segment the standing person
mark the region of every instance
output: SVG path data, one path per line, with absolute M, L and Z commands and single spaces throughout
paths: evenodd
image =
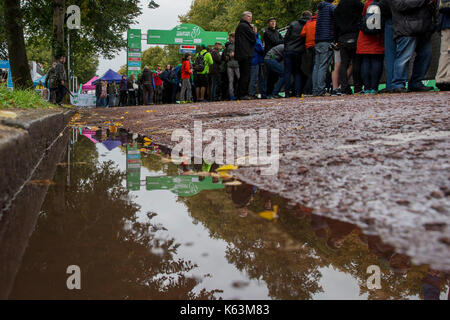
M 240 71 L 239 88 L 239 95 L 240 99 L 245 100 L 249 100 L 249 90 L 250 74 L 251 64 L 254 52 L 254 48 L 256 43 L 256 35 L 251 26 L 252 18 L 252 13 L 247 11 L 242 14 L 241 20 L 235 32 L 235 58 L 238 62 Z
M 185 55 L 182 61 L 181 80 L 182 88 L 181 86 L 180 101 L 183 103 L 190 102 L 192 101 L 192 97 L 191 76 L 193 72 L 192 73 L 191 64 L 191 54 L 189 53 L 185 53 Z
M 154 104 L 153 103 L 153 98 L 154 94 L 153 85 L 153 76 L 152 72 L 149 68 L 148 66 L 145 66 L 142 74 L 143 88 L 143 101 L 144 105 Z
M 143 85 L 142 72 L 138 77 L 137 83 L 136 81 L 138 87 L 136 91 L 137 95 L 137 103 L 138 105 L 142 105 L 144 104 L 143 89 Z
M 121 106 L 123 107 L 127 105 L 127 80 L 125 75 L 122 75 L 122 77 L 120 85 L 120 99 L 119 106 Z
M 262 98 L 266 98 L 265 86 L 264 73 L 264 58 L 265 54 L 263 45 L 259 35 L 257 32 L 257 26 L 252 25 L 254 31 L 257 37 L 257 40 L 255 45 L 254 54 L 252 61 L 251 71 L 250 88 L 250 98 L 256 98 L 257 88 L 258 87 L 260 93 Z
M 107 83 L 107 95 L 108 93 L 107 100 L 108 101 L 107 103 L 109 107 L 113 107 L 117 104 L 115 104 L 116 90 L 116 86 L 115 82 L 110 82 L 112 83 Z
M 264 62 L 267 70 L 277 77 L 278 81 L 274 87 L 273 91 L 268 91 L 266 86 L 266 91 L 268 95 L 268 98 L 279 98 L 279 91 L 280 91 L 284 81 L 284 69 L 282 63 L 284 56 L 284 44 L 281 44 L 275 47 L 274 47 L 266 54 Z M 267 84 L 267 78 L 266 81 Z
M 105 81 L 102 81 L 101 92 L 100 101 L 100 105 L 106 108 L 108 108 L 107 97 L 108 99 L 108 95 L 107 84 L 109 84 Z
M 206 102 L 206 93 L 208 85 L 208 77 L 210 66 L 214 63 L 212 58 L 211 53 L 209 53 L 207 45 L 201 45 L 201 51 L 195 55 L 193 67 L 194 71 L 194 80 L 196 88 L 196 96 L 198 102 Z
M 291 22 L 284 39 L 284 61 L 285 67 L 284 73 L 285 97 L 288 98 L 291 96 L 291 78 L 293 75 L 295 86 L 293 92 L 294 96 L 301 97 L 301 65 L 302 55 L 306 52 L 305 42 L 305 38 L 300 36 L 303 28 L 307 22 L 311 19 L 312 15 L 311 11 L 304 11 L 301 15 L 301 19 Z
M 167 65 L 165 70 L 164 71 L 160 76 L 163 82 L 163 103 L 168 104 L 172 102 L 171 100 L 172 94 L 172 80 L 173 74 L 172 67 L 171 65 Z
M 128 99 L 128 105 L 131 106 L 136 106 L 136 92 L 135 94 L 136 88 L 135 89 L 136 83 L 136 78 L 135 74 L 131 74 L 127 81 Z
M 391 0 L 381 0 L 377 2 L 381 9 L 382 17 L 383 22 L 384 20 L 385 46 L 385 62 L 386 84 L 386 88 L 380 92 L 384 91 L 384 93 L 391 93 L 393 88 L 392 84 L 394 73 L 394 65 L 396 53 L 396 43 L 394 37 L 394 28 L 392 20 L 392 14 L 391 10 L 390 5 Z
M 360 31 L 357 43 L 357 54 L 362 56 L 361 74 L 364 87 L 364 93 L 369 94 L 374 94 L 378 93 L 379 82 L 383 71 L 383 65 L 385 48 L 384 45 L 384 33 L 381 32 L 377 34 L 368 34 L 363 31 Z M 368 0 L 365 4 L 362 15 L 365 17 L 368 8 L 375 0 Z
M 450 55 L 449 51 L 450 45 L 450 1 L 446 0 L 439 0 L 439 8 L 440 16 L 439 18 L 438 29 L 441 33 L 441 44 L 439 64 L 437 73 L 436 78 L 436 86 L 442 91 L 450 91 Z
M 163 82 L 160 76 L 161 74 L 161 69 L 158 65 L 157 69 L 153 75 L 154 84 L 155 88 L 155 104 L 162 104 Z
M 304 26 L 301 33 L 301 37 L 305 37 L 305 43 L 306 53 L 302 57 L 302 72 L 308 76 L 306 83 L 303 89 L 304 93 L 311 95 L 312 93 L 312 77 L 314 65 L 315 38 L 317 17 L 317 12 Z
M 283 43 L 283 37 L 280 32 L 276 28 L 277 22 L 275 17 L 272 17 L 267 20 L 268 27 L 264 33 L 263 37 L 264 47 L 264 51 L 266 54 L 274 47 L 279 45 Z M 277 75 L 272 74 L 266 70 L 267 92 L 272 92 L 274 87 L 275 82 L 277 78 Z
M 56 91 L 56 104 L 60 106 L 66 94 L 66 90 L 67 90 L 65 86 L 66 80 L 67 78 L 65 69 L 64 64 L 66 61 L 66 57 L 63 55 L 61 55 L 55 68 L 56 72 L 57 83 L 58 85 Z
M 431 36 L 434 31 L 435 27 L 436 0 L 391 0 L 391 4 L 392 18 L 395 32 L 394 33 L 396 44 L 396 56 L 394 64 L 394 73 L 392 87 L 394 93 L 402 93 L 406 92 L 405 85 L 408 78 L 409 64 L 415 51 L 416 55 L 414 61 L 414 65 L 411 77 L 408 86 L 408 91 L 417 91 L 421 92 L 433 90 L 433 87 L 424 86 L 422 82 L 429 67 L 431 60 L 432 47 L 431 46 Z
M 56 75 L 56 66 L 57 62 L 55 60 L 52 64 L 52 66 L 49 70 L 47 74 L 45 82 L 45 86 L 49 89 L 49 102 L 54 103 L 55 103 L 56 97 L 56 92 L 58 85 Z
M 97 107 L 101 106 L 101 101 L 102 87 L 102 83 L 101 79 L 98 79 L 95 86 L 96 104 Z
M 235 34 L 230 32 L 229 37 L 229 42 L 224 52 L 226 63 L 227 61 L 227 70 L 229 85 L 229 90 L 230 100 L 236 100 L 234 89 L 234 81 L 235 77 L 238 81 L 240 78 L 240 74 L 238 61 L 235 58 Z
M 221 79 L 220 68 L 222 61 L 221 57 L 222 43 L 218 42 L 216 42 L 214 47 L 211 51 L 211 54 L 213 62 L 212 66 L 211 66 L 209 74 L 211 79 L 211 101 L 219 101 L 220 99 L 220 91 Z
M 364 6 L 360 0 L 341 0 L 335 11 L 335 39 L 339 46 L 341 57 L 341 64 L 339 70 L 339 74 L 340 86 L 339 93 L 344 94 L 352 94 L 347 75 L 351 63 L 352 69 L 353 81 L 355 84 L 359 82 L 360 74 L 360 66 L 357 60 L 356 50 L 361 18 Z
M 328 69 L 333 57 L 333 51 L 330 47 L 334 40 L 334 14 L 335 6 L 332 4 L 333 0 L 325 0 L 318 4 L 318 12 L 316 25 L 315 46 L 315 60 L 313 72 L 313 96 L 321 96 L 325 95 L 326 81 L 326 77 Z

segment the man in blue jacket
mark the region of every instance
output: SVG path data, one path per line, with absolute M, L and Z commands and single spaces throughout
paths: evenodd
M 333 55 L 333 51 L 330 47 L 334 40 L 334 14 L 335 6 L 332 4 L 333 0 L 326 0 L 318 4 L 318 13 L 316 26 L 315 51 L 315 60 L 313 72 L 313 96 L 321 96 L 325 95 L 326 82 L 326 76 L 328 68 L 332 60 Z
M 260 37 L 257 31 L 256 26 L 252 25 L 254 31 L 257 37 L 256 44 L 255 43 L 254 53 L 252 61 L 251 71 L 250 86 L 250 94 L 251 98 L 256 98 L 256 93 L 257 85 L 259 88 L 259 92 L 262 96 L 262 99 L 266 97 L 265 91 L 264 78 L 263 67 L 264 69 L 264 48 Z
M 439 9 L 440 15 L 439 19 L 438 28 L 441 33 L 441 45 L 440 54 L 439 65 L 436 77 L 436 86 L 442 91 L 450 91 L 450 55 L 449 51 L 450 45 L 450 0 L 439 0 Z

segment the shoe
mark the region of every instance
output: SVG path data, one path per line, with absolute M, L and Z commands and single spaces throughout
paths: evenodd
M 234 96 L 231 96 L 230 99 L 231 101 L 235 101 L 238 99 Z
M 450 83 L 436 83 L 436 87 L 441 91 L 450 91 Z
M 378 91 L 376 90 L 370 90 L 370 94 L 378 94 Z
M 239 99 L 241 100 L 250 100 L 250 97 L 248 96 L 244 96 Z
M 393 93 L 406 93 L 408 92 L 405 88 L 401 87 L 393 89 L 390 91 Z
M 333 89 L 331 93 L 331 96 L 342 96 L 342 93 L 340 89 L 335 89 L 335 90 Z
M 385 88 L 381 90 L 380 89 L 379 94 L 388 94 L 393 92 L 389 89 Z
M 415 87 L 412 87 L 408 88 L 408 91 L 411 92 L 428 92 L 434 90 L 434 87 L 426 86 L 422 85 L 424 86 Z

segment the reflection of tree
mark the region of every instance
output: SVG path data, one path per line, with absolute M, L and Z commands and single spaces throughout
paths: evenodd
M 150 223 L 155 214 L 149 213 L 147 222 L 137 222 L 138 206 L 131 201 L 128 192 L 122 185 L 124 175 L 111 161 L 98 165 L 95 146 L 82 137 L 75 145 L 75 154 L 72 158 L 72 163 L 84 162 L 85 165 L 72 165 L 70 187 L 64 188 L 67 168 L 58 168 L 55 180 L 58 184 L 49 190 L 36 230 L 31 239 L 10 298 L 36 298 L 65 299 L 70 298 L 105 299 L 213 299 L 216 291 L 204 291 L 196 294 L 192 291 L 199 281 L 184 275 L 197 266 L 188 261 L 173 258 L 179 245 L 172 239 L 161 239 L 156 236 L 157 231 L 163 228 Z M 66 268 L 73 264 L 80 266 L 82 291 L 69 291 L 66 287 Z M 63 201 L 65 205 L 54 205 Z
M 272 223 L 263 220 L 253 213 L 249 213 L 246 218 L 239 217 L 233 204 L 226 193 L 219 191 L 211 191 L 202 193 L 190 198 L 181 199 L 187 206 L 193 218 L 203 223 L 209 230 L 212 237 L 223 239 L 229 243 L 226 255 L 229 262 L 235 264 L 238 269 L 247 272 L 250 278 L 264 280 L 267 284 L 270 296 L 275 299 L 310 299 L 315 294 L 322 290 L 318 283 L 320 276 L 318 269 L 321 261 L 314 256 L 310 248 L 301 246 L 288 235 L 280 230 Z

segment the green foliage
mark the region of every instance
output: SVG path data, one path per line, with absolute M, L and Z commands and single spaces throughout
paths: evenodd
M 181 63 L 182 56 L 179 52 L 179 46 L 175 45 L 170 45 L 162 47 L 158 46 L 152 47 L 144 51 L 142 57 L 142 68 L 148 66 L 151 70 L 155 70 L 157 66 L 160 66 L 163 70 L 167 64 L 175 66 Z
M 46 108 L 54 108 L 55 106 L 44 100 L 36 91 L 32 90 L 12 90 L 8 88 L 4 85 L 0 85 L 0 109 L 17 108 L 27 108 L 31 109 Z
M 277 18 L 278 27 L 282 27 L 287 26 L 290 22 L 299 18 L 302 11 L 307 10 L 315 10 L 320 0 L 303 0 L 299 1 L 295 0 L 193 0 L 190 11 L 185 15 L 180 17 L 181 23 L 191 23 L 196 24 L 209 31 L 225 31 L 230 32 L 234 31 L 241 17 L 242 12 L 250 10 L 253 14 L 253 23 L 260 29 L 266 27 L 267 19 L 273 16 Z

